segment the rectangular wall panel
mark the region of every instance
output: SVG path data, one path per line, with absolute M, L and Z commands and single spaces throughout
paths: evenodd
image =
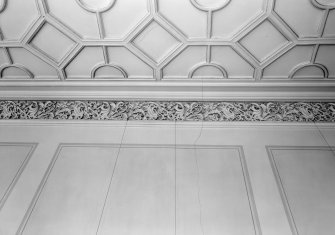
M 215 235 L 228 234 L 232 235 L 249 234 L 259 234 L 258 220 L 248 176 L 242 151 L 239 147 L 225 147 L 219 148 L 205 147 L 196 149 L 190 147 L 178 149 L 177 153 L 177 234 L 182 235 L 186 234 L 199 235 L 208 234 Z
M 80 145 L 76 146 L 72 145 L 61 145 L 56 153 L 42 182 L 39 191 L 36 195 L 29 212 L 26 217 L 26 221 L 21 226 L 21 233 L 27 235 L 39 235 L 78 234 L 82 235 L 89 234 L 95 234 L 97 229 L 102 209 L 104 204 L 117 155 L 118 148 L 108 145 Z
M 109 235 L 113 234 L 120 235 L 171 235 L 175 233 L 175 155 L 174 148 L 162 147 L 142 147 L 132 148 L 130 147 L 121 149 L 111 186 L 110 191 L 106 205 L 98 234 L 101 235 Z
M 330 148 L 324 147 L 269 147 L 268 151 L 273 168 L 286 210 L 293 234 L 304 235 L 324 235 L 335 234 L 335 153 Z
M 259 224 L 242 148 L 233 146 L 221 147 L 197 147 L 189 146 L 127 145 L 120 148 L 106 145 L 98 146 L 82 146 L 64 145 L 59 148 L 50 166 L 20 230 L 24 234 L 33 235 L 52 234 L 93 234 L 142 235 L 227 234 L 235 235 L 246 234 L 260 235 Z
M 12 188 L 14 187 L 15 183 L 20 175 L 34 150 L 36 146 L 35 144 L 31 144 L 27 143 L 28 144 L 18 143 L 0 143 L 0 211 L 7 197 L 8 197 Z

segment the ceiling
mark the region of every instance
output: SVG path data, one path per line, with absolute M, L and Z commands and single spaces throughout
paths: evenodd
M 202 97 L 222 99 L 227 98 L 270 98 L 333 99 L 335 94 L 335 0 L 159 0 L 0 0 L 0 90 L 2 99 L 16 97 L 91 98 L 183 98 Z

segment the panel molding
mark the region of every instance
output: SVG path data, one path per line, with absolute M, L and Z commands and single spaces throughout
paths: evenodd
M 23 233 L 31 215 L 47 182 L 50 175 L 62 149 L 65 147 L 89 147 L 122 148 L 122 149 L 129 148 L 160 148 L 183 149 L 232 149 L 237 150 L 238 154 L 246 190 L 253 226 L 255 230 L 255 235 L 260 235 L 262 234 L 255 201 L 252 188 L 250 176 L 248 172 L 247 162 L 246 161 L 243 146 L 239 145 L 205 145 L 165 144 L 134 144 L 112 143 L 108 144 L 94 143 L 60 143 L 57 148 L 40 183 L 20 225 L 17 231 L 18 235 Z
M 60 143 L 57 148 L 52 158 L 36 191 L 35 192 L 34 196 L 22 220 L 20 225 L 17 230 L 16 234 L 22 234 L 37 203 L 42 192 L 55 165 L 64 146 L 65 147 L 98 147 L 115 148 L 119 148 L 120 144 L 119 145 L 115 144 L 78 144 Z
M 0 212 L 6 201 L 10 195 L 11 191 L 12 191 L 21 175 L 29 161 L 32 156 L 38 145 L 38 143 L 33 143 L 19 142 L 21 143 L 13 142 L 0 142 L 0 146 L 26 146 L 31 148 L 25 157 L 24 160 L 20 166 L 15 176 L 6 190 L 4 195 L 1 199 L 0 197 Z
M 248 170 L 247 164 L 244 153 L 243 146 L 236 146 L 237 149 L 239 153 L 240 163 L 241 161 L 241 166 L 243 174 L 243 178 L 244 178 L 247 195 L 249 202 L 250 210 L 252 215 L 254 228 L 255 230 L 255 235 L 260 235 L 262 234 L 260 222 L 258 217 L 256 205 L 253 192 L 252 187 L 250 176 Z
M 335 156 L 335 146 L 331 146 L 327 147 L 323 146 L 266 146 L 266 149 L 272 169 L 277 185 L 280 194 L 285 210 L 286 215 L 290 225 L 291 229 L 293 235 L 299 235 L 292 211 L 287 197 L 287 193 L 282 183 L 282 181 L 280 175 L 275 159 L 274 160 L 273 150 L 318 150 L 323 151 L 327 150 L 332 152 Z

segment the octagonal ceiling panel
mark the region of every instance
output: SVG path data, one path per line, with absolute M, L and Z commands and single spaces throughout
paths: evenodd
M 193 88 L 198 91 L 200 86 L 208 86 L 207 92 L 234 87 L 238 90 L 242 83 L 245 90 L 249 87 L 269 88 L 288 87 L 292 90 L 299 87 L 311 87 L 314 83 L 321 87 L 335 87 L 335 3 L 331 0 L 180 0 L 4 0 L 0 2 L 0 88 L 7 91 L 8 85 L 19 87 L 24 90 L 26 86 L 37 89 L 68 89 L 85 84 L 85 89 L 94 89 L 99 86 L 120 88 L 120 80 L 125 93 L 138 89 L 144 94 L 149 90 L 158 94 L 162 91 L 176 91 L 180 94 Z

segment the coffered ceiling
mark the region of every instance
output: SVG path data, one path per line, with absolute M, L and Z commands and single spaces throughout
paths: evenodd
M 55 97 L 134 98 L 195 98 L 268 98 L 333 99 L 335 80 L 335 0 L 159 0 L 0 0 L 0 84 L 1 98 L 12 97 Z M 249 92 L 249 96 L 242 96 Z M 232 96 L 226 95 L 235 92 Z

